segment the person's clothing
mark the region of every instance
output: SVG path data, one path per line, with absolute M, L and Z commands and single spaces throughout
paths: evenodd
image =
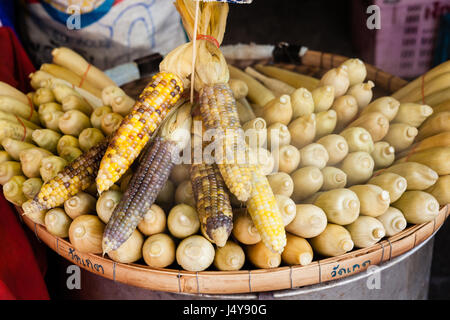
M 26 0 L 26 8 L 22 16 L 24 28 L 21 32 L 21 36 L 33 62 L 37 65 L 51 61 L 51 52 L 54 47 L 66 46 L 76 51 L 86 58 L 89 62 L 101 69 L 107 69 L 155 53 L 165 54 L 186 41 L 180 17 L 175 8 L 172 1 L 166 0 Z

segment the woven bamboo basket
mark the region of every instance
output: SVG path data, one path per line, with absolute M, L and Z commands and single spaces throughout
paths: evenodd
M 252 269 L 229 272 L 221 271 L 213 271 L 193 272 L 163 268 L 154 268 L 139 264 L 128 264 L 118 263 L 100 255 L 79 253 L 67 240 L 52 235 L 42 226 L 35 223 L 23 215 L 23 221 L 35 234 L 43 242 L 62 257 L 94 274 L 116 281 L 130 285 L 153 290 L 177 293 L 206 294 L 232 294 L 271 291 L 296 288 L 335 280 L 350 276 L 366 270 L 370 265 L 377 265 L 390 260 L 407 252 L 434 235 L 450 214 L 449 204 L 441 208 L 438 216 L 432 221 L 418 225 L 412 225 L 393 237 L 387 238 L 368 248 L 354 250 L 341 256 L 317 260 L 306 266 L 284 266 L 272 269 Z M 337 55 L 308 50 L 303 56 L 301 64 L 276 64 L 287 69 L 318 77 L 329 69 L 337 66 L 348 58 Z M 405 85 L 406 81 L 366 64 L 367 70 L 367 78 L 375 83 L 377 88 L 375 95 L 389 94 Z M 141 79 L 122 88 L 131 96 L 137 97 L 149 79 Z M 257 63 L 274 63 L 269 59 L 259 61 L 228 61 L 240 67 Z M 23 212 L 21 208 L 17 207 L 19 214 Z

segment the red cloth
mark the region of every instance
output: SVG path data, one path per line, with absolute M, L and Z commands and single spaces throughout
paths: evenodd
M 8 27 L 0 27 L 0 48 L 1 46 L 0 55 L 0 80 L 9 84 L 26 93 L 32 90 L 28 76 L 30 73 L 35 71 L 35 69 L 18 39 L 12 29 Z
M 42 244 L 37 243 L 32 237 L 28 237 L 23 227 L 18 220 L 17 215 L 3 196 L 2 191 L 0 195 L 0 299 L 21 299 L 34 300 L 49 299 L 47 288 L 43 278 L 43 274 L 45 269 L 45 260 L 42 254 L 44 248 Z M 24 92 L 28 92 L 30 88 L 28 78 L 28 74 L 34 71 L 34 68 L 20 43 L 11 29 L 7 27 L 0 27 L 0 45 L 2 49 L 0 51 L 0 80 L 9 84 L 19 89 Z

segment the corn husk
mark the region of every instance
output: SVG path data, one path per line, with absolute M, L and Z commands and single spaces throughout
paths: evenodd
M 361 127 L 367 130 L 371 135 L 374 142 L 382 140 L 387 133 L 389 129 L 389 121 L 384 115 L 379 112 L 373 111 L 375 112 L 370 112 L 360 116 L 356 120 L 349 124 L 349 127 Z
M 164 210 L 154 203 L 144 214 L 143 218 L 139 224 L 138 223 L 138 228 L 140 232 L 146 236 L 149 236 L 163 232 L 166 228 L 166 216 Z
M 257 148 L 261 147 L 266 146 L 267 138 L 267 131 L 266 122 L 262 117 L 257 117 L 247 122 L 242 125 L 242 129 L 244 130 L 245 138 L 246 143 L 252 148 Z
M 426 192 L 422 191 L 407 191 L 396 201 L 391 205 L 395 207 L 401 211 L 405 217 L 408 223 L 419 224 L 427 222 L 432 220 L 436 218 L 439 213 L 439 204 L 437 200 L 430 194 Z
M 290 198 L 293 193 L 294 189 L 294 184 L 293 180 L 289 174 L 282 172 L 277 172 L 279 173 L 274 173 L 267 176 L 268 181 L 272 190 L 274 194 L 281 194 L 286 196 Z
M 413 153 L 406 158 L 399 159 L 399 164 L 407 160 L 408 161 L 417 162 L 427 166 L 434 170 L 438 175 L 445 175 L 450 174 L 450 147 L 434 147 L 415 153 Z
M 374 144 L 374 146 L 373 150 L 370 154 L 374 161 L 375 166 L 373 167 L 376 169 L 385 168 L 391 165 L 395 160 L 395 148 L 392 146 L 387 142 L 383 141 L 379 141 Z
M 301 148 L 314 141 L 316 130 L 316 114 L 309 114 L 311 115 L 302 116 L 292 121 L 288 126 L 291 138 L 291 144 L 298 148 Z
M 320 208 L 312 204 L 296 204 L 296 214 L 292 222 L 286 225 L 286 230 L 291 233 L 300 237 L 307 238 L 312 238 L 317 236 L 322 233 L 325 229 L 327 225 L 327 218 L 325 212 Z
M 124 263 L 132 263 L 142 258 L 142 249 L 144 241 L 144 237 L 138 230 L 134 230 L 132 234 L 118 249 L 108 252 L 108 256 L 113 260 L 117 262 Z
M 153 235 L 146 239 L 143 245 L 142 252 L 143 258 L 146 264 L 152 267 L 159 268 L 163 268 L 168 266 L 172 264 L 175 260 L 175 252 L 176 246 L 174 241 L 166 234 L 161 233 Z
M 244 98 L 248 95 L 248 86 L 243 80 L 237 79 L 229 79 L 228 84 L 233 93 L 234 98 L 237 100 Z
M 406 150 L 397 154 L 397 157 L 400 158 L 405 157 L 413 153 L 417 152 L 436 147 L 450 147 L 450 131 L 444 132 L 428 137 L 421 141 L 414 144 Z
M 450 203 L 450 175 L 445 175 L 440 177 L 439 177 L 435 184 L 429 188 L 425 190 L 427 192 L 434 196 L 439 203 L 439 205 L 443 206 L 449 203 Z
M 345 61 L 341 64 L 347 67 L 347 70 L 350 86 L 360 83 L 362 83 L 365 79 L 367 75 L 367 70 L 364 63 L 360 59 L 352 58 L 354 59 L 349 59 Z
M 216 268 L 221 271 L 234 271 L 239 270 L 243 267 L 245 260 L 245 255 L 244 251 L 238 244 L 234 242 L 229 240 L 223 247 L 217 247 L 213 263 Z
M 373 217 L 369 216 L 361 216 L 355 221 L 346 227 L 350 234 L 355 246 L 361 248 L 369 247 L 375 244 L 379 241 L 384 237 L 386 233 L 383 225 L 380 221 Z
M 113 112 L 110 106 L 102 106 L 97 108 L 96 108 L 90 117 L 90 121 L 92 125 L 92 127 L 99 129 L 101 129 L 102 119 L 105 114 L 111 113 Z
M 351 223 L 356 220 L 360 213 L 360 202 L 356 193 L 349 189 L 341 188 L 332 190 L 323 193 L 315 200 L 314 205 L 318 206 L 324 211 L 327 216 L 328 222 L 337 224 L 342 225 L 346 225 Z
M 293 172 L 291 176 L 294 184 L 293 198 L 296 203 L 301 200 L 306 198 L 320 190 L 323 184 L 323 177 L 322 173 L 319 168 L 310 166 L 299 169 Z
M 198 232 L 200 225 L 197 214 L 197 211 L 192 207 L 186 204 L 178 204 L 171 209 L 169 213 L 167 218 L 167 222 L 168 228 L 170 232 L 174 237 L 182 239 L 194 234 Z
M 48 210 L 45 216 L 45 224 L 47 231 L 53 235 L 58 237 L 65 238 L 69 236 L 69 229 L 72 219 L 67 215 L 63 209 L 59 208 Z
M 24 142 L 17 140 L 9 138 L 4 138 L 1 143 L 6 152 L 8 153 L 11 158 L 15 160 L 19 160 L 19 156 L 21 151 L 28 149 L 36 147 L 36 146 L 30 143 Z
M 296 206 L 294 201 L 288 197 L 284 195 L 275 195 L 275 198 L 277 202 L 277 205 L 279 209 L 282 216 L 284 226 L 288 225 L 295 217 L 296 213 Z
M 385 230 L 386 236 L 390 237 L 395 235 L 404 230 L 407 226 L 407 222 L 401 211 L 393 207 L 389 207 L 387 211 L 382 215 L 376 218 L 382 223 Z
M 292 118 L 294 119 L 301 116 L 308 115 L 313 113 L 315 108 L 314 103 L 313 97 L 311 93 L 308 89 L 304 88 L 298 88 L 290 95 L 291 99 L 291 103 L 293 112 Z
M 267 128 L 267 145 L 268 149 L 272 150 L 285 145 L 289 145 L 291 141 L 291 135 L 287 126 L 283 124 L 279 123 L 274 123 Z
M 322 191 L 326 191 L 339 188 L 343 188 L 346 186 L 347 180 L 347 175 L 341 169 L 333 167 L 326 167 L 321 170 L 322 171 L 323 179 L 323 184 L 321 189 Z
M 278 168 L 278 172 L 284 172 L 289 174 L 298 168 L 300 161 L 300 151 L 292 145 L 281 146 L 278 152 L 273 152 L 273 157 L 275 161 L 274 169 Z
M 109 220 L 115 208 L 123 196 L 122 192 L 115 190 L 109 190 L 102 193 L 98 199 L 96 203 L 96 212 L 99 217 L 104 223 L 108 223 Z
M 340 135 L 345 138 L 348 145 L 349 152 L 353 152 L 362 151 L 370 153 L 374 150 L 374 145 L 371 134 L 365 129 L 360 127 L 350 127 L 341 132 Z
M 226 83 L 229 79 L 229 73 L 226 61 L 220 50 L 213 44 L 205 40 L 196 40 L 196 47 L 195 79 L 194 87 L 197 92 L 207 84 Z M 217 40 L 219 44 L 222 42 L 228 13 L 228 3 L 207 2 L 200 5 L 197 34 L 208 35 L 212 36 Z M 173 50 L 164 58 L 160 65 L 160 71 L 165 71 L 172 72 L 178 75 L 184 83 L 185 87 L 188 87 L 192 70 L 193 42 L 188 42 Z M 190 39 L 194 37 L 195 17 L 195 2 L 191 0 L 177 0 L 175 5 L 181 16 L 184 27 Z
M 368 184 L 376 185 L 380 187 L 384 190 L 388 191 L 390 200 L 391 203 L 396 201 L 406 190 L 407 186 L 407 180 L 403 177 L 395 173 L 390 172 L 386 172 L 379 175 L 375 176 L 368 181 Z
M 50 180 L 55 177 L 58 173 L 62 171 L 67 164 L 66 160 L 58 156 L 49 156 L 47 157 L 46 157 L 41 160 L 41 164 L 39 172 L 41 177 L 44 182 L 46 182 Z
M 382 97 L 375 100 L 368 105 L 362 110 L 361 115 L 372 112 L 378 112 L 382 114 L 390 121 L 392 121 L 396 116 L 398 112 L 400 104 L 400 102 L 393 98 L 388 96 L 384 97 Z
M 347 175 L 347 187 L 355 184 L 361 184 L 366 182 L 372 175 L 374 167 L 374 161 L 368 152 L 359 151 L 355 152 L 349 153 L 341 163 L 339 168 L 344 171 Z
M 350 122 L 354 120 L 358 113 L 358 105 L 356 100 L 353 96 L 349 95 L 343 95 L 343 96 L 336 98 L 331 108 L 333 110 L 336 112 L 337 119 L 335 131 L 338 132 L 342 131 L 342 129 L 346 127 Z
M 58 140 L 57 147 L 57 153 L 60 155 L 64 148 L 69 147 L 79 148 L 80 147 L 78 139 L 76 137 L 69 135 L 64 135 Z
M 261 237 L 256 228 L 249 214 L 246 209 L 237 210 L 233 211 L 233 226 L 232 233 L 234 237 L 241 243 L 248 245 L 255 244 L 261 241 Z
M 34 130 L 32 137 L 33 141 L 40 147 L 45 149 L 53 153 L 56 153 L 57 149 L 57 144 L 60 138 L 61 138 L 61 134 L 57 132 L 50 129 L 40 129 L 38 130 Z
M 342 226 L 330 223 L 322 233 L 316 237 L 312 238 L 310 242 L 315 252 L 325 256 L 338 256 L 352 250 L 354 246 L 350 233 Z
M 330 110 L 326 111 L 320 112 L 316 114 L 316 130 L 315 139 L 318 139 L 324 136 L 332 133 L 335 129 L 337 122 L 337 114 L 335 110 Z
M 392 121 L 394 123 L 404 123 L 411 126 L 415 127 L 419 127 L 427 118 L 433 114 L 433 110 L 430 106 L 421 104 L 413 103 L 402 103 L 399 107 L 397 114 Z
M 38 178 L 28 178 L 23 184 L 23 192 L 25 196 L 29 199 L 34 199 L 34 198 L 39 192 L 43 183 L 42 179 Z
M 333 86 L 329 85 L 323 85 L 325 86 L 320 86 L 315 89 L 311 92 L 314 103 L 314 112 L 318 113 L 319 112 L 328 110 L 332 105 L 334 101 L 335 97 L 335 89 Z
M 326 72 L 322 77 L 320 81 L 319 86 L 324 86 L 328 85 L 334 87 L 334 96 L 337 97 L 344 95 L 348 89 L 350 84 L 348 72 L 347 73 L 348 68 L 346 65 L 342 65 L 336 68 L 333 68 Z
M 368 184 L 362 185 L 355 185 L 350 187 L 349 189 L 356 193 L 360 201 L 360 213 L 367 216 L 376 217 L 382 215 L 388 209 L 390 202 L 390 197 L 389 192 L 376 185 Z
M 22 208 L 26 217 L 30 219 L 35 223 L 40 225 L 45 226 L 45 216 L 47 212 L 47 210 L 38 210 L 35 208 L 35 204 L 32 199 L 28 200 L 22 204 Z
M 411 146 L 414 140 L 418 133 L 417 128 L 408 125 L 403 123 L 396 123 L 390 125 L 388 132 L 384 138 L 384 140 L 394 147 L 397 152 L 403 151 L 404 150 Z
M 101 130 L 94 128 L 86 128 L 80 133 L 78 137 L 80 149 L 85 152 L 105 139 L 105 137 L 101 131 Z
M 305 266 L 311 263 L 313 259 L 313 251 L 311 246 L 306 239 L 288 233 L 286 236 L 286 245 L 282 254 L 282 261 L 289 265 L 301 265 Z
M 91 215 L 81 215 L 74 219 L 71 224 L 69 230 L 69 236 L 70 242 L 78 252 L 89 253 L 97 254 L 102 253 L 102 243 L 103 233 L 105 225 L 97 216 Z
M 7 183 L 12 177 L 22 175 L 21 164 L 20 162 L 12 161 L 7 161 L 0 163 L 0 184 L 3 185 Z
M 450 131 L 450 111 L 447 111 L 434 114 L 430 117 L 420 126 L 419 131 L 417 138 L 418 141 L 423 140 L 423 139 L 436 134 L 448 131 Z
M 246 247 L 247 258 L 255 267 L 260 268 L 274 268 L 278 267 L 281 263 L 281 256 L 279 253 L 275 253 L 265 246 L 262 241 L 252 245 Z
M 179 244 L 176 250 L 176 260 L 179 265 L 184 269 L 190 271 L 202 271 L 206 269 L 213 263 L 215 252 L 213 245 L 205 238 L 201 236 L 197 235 L 193 235 L 182 240 Z
M 328 153 L 325 147 L 318 143 L 312 143 L 304 147 L 299 150 L 300 154 L 300 167 L 304 167 L 311 166 L 321 169 L 325 167 L 329 159 Z
M 438 177 L 438 173 L 431 168 L 426 165 L 416 162 L 412 162 L 399 163 L 385 169 L 382 173 L 387 172 L 395 173 L 405 178 L 407 182 L 407 190 L 424 190 L 430 187 L 437 181 Z
M 23 190 L 23 184 L 26 180 L 27 179 L 23 176 L 21 175 L 17 175 L 12 177 L 8 181 L 8 182 L 3 185 L 3 194 L 5 197 L 5 199 L 17 206 L 20 206 L 28 200 L 26 196 L 24 195 Z
M 349 151 L 348 144 L 344 137 L 335 134 L 331 134 L 323 137 L 316 141 L 318 143 L 324 146 L 327 151 L 329 157 L 327 165 L 335 165 L 343 160 L 347 155 Z
M 275 123 L 281 123 L 287 125 L 291 122 L 293 112 L 291 104 L 290 96 L 285 94 L 278 97 L 268 102 L 264 107 L 263 111 L 262 116 L 268 125 Z
M 361 110 L 364 108 L 369 104 L 372 99 L 373 95 L 373 91 L 372 90 L 375 85 L 372 81 L 368 81 L 365 83 L 359 83 L 351 86 L 348 90 L 346 94 L 349 95 L 353 96 L 356 100 L 359 110 Z

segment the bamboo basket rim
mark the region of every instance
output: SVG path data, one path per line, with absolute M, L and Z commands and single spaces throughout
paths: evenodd
M 240 294 L 293 289 L 340 279 L 365 271 L 369 266 L 381 264 L 405 253 L 416 247 L 432 236 L 448 218 L 450 203 L 441 208 L 437 217 L 432 221 L 418 225 L 412 225 L 396 235 L 383 240 L 370 247 L 351 251 L 343 255 L 314 261 L 309 265 L 286 266 L 270 269 L 261 269 L 230 271 L 208 271 L 194 272 L 164 268 L 156 268 L 136 263 L 126 264 L 117 262 L 97 254 L 79 253 L 68 241 L 49 233 L 44 226 L 37 224 L 23 214 L 22 208 L 16 207 L 25 224 L 35 233 L 36 237 L 42 241 L 54 251 L 69 261 L 91 272 L 108 279 L 146 289 L 176 293 L 221 295 L 228 294 Z M 311 50 L 307 50 L 301 58 L 301 65 L 288 63 L 275 63 L 275 65 L 288 69 L 298 71 L 300 67 L 314 68 L 321 71 L 336 67 L 349 58 L 339 55 Z M 374 81 L 377 86 L 390 93 L 397 90 L 407 84 L 405 80 L 385 72 L 371 65 L 366 63 L 367 73 L 367 79 Z M 245 66 L 257 63 L 273 64 L 273 58 L 256 61 L 245 61 Z M 126 91 L 134 86 L 128 84 L 123 87 Z
M 411 250 L 430 238 L 443 225 L 450 213 L 450 203 L 441 208 L 437 217 L 430 222 L 410 226 L 398 234 L 381 241 L 370 247 L 354 250 L 343 255 L 317 260 L 306 266 L 284 266 L 271 269 L 259 269 L 232 271 L 205 271 L 195 272 L 163 268 L 156 268 L 140 264 L 133 263 L 129 264 L 116 262 L 99 254 L 82 253 L 75 250 L 69 241 L 53 235 L 48 232 L 45 227 L 34 222 L 24 214 L 20 207 L 16 207 L 24 222 L 35 234 L 38 239 L 43 242 L 59 255 L 74 264 L 98 275 L 111 280 L 146 289 L 176 293 L 203 294 L 238 294 L 293 289 L 340 279 L 365 271 L 369 266 L 382 264 Z

